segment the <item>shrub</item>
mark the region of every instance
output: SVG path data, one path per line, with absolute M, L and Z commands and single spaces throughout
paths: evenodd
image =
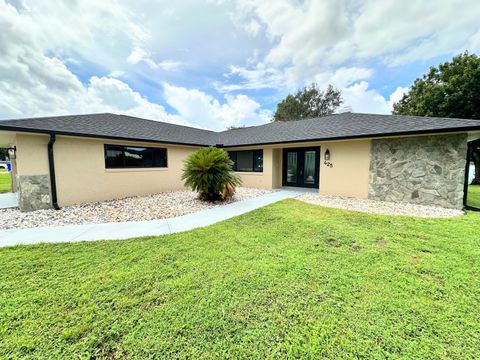
M 225 200 L 233 196 L 236 186 L 241 185 L 241 179 L 233 172 L 232 167 L 233 163 L 230 159 L 226 151 L 215 147 L 209 147 L 200 149 L 192 154 L 185 160 L 182 177 L 184 181 L 185 185 L 198 192 L 201 199 L 209 201 L 221 200 Z

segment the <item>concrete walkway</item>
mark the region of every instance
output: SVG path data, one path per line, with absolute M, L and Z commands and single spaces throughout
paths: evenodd
M 234 217 L 282 200 L 296 197 L 302 194 L 302 190 L 281 190 L 251 199 L 232 203 L 178 217 L 148 221 L 120 222 L 97 224 L 75 225 L 21 229 L 0 230 L 0 247 L 28 244 L 84 241 L 107 240 L 118 240 L 144 236 L 156 236 L 186 231 L 205 226 Z
M 14 193 L 9 192 L 11 193 L 6 193 L 0 194 L 0 209 L 18 207 L 18 200 L 17 195 L 18 194 Z

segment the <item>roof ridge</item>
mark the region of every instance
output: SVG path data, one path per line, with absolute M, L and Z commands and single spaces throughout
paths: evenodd
M 215 133 L 220 133 L 212 130 L 204 129 L 192 126 L 177 124 L 167 122 L 163 121 L 156 120 L 143 118 L 135 116 L 123 114 L 116 114 L 108 113 L 110 114 L 118 116 L 126 117 L 131 118 L 138 119 L 146 121 L 150 121 L 156 123 L 160 123 L 170 125 L 187 128 L 197 130 L 205 131 Z
M 346 112 L 342 113 L 336 113 L 330 114 L 314 117 L 303 118 L 295 120 L 281 121 L 276 121 L 272 120 L 267 123 L 262 124 L 258 125 L 245 126 L 232 129 L 226 129 L 219 132 L 215 132 L 218 134 L 223 134 L 230 131 L 245 129 L 252 128 L 258 128 L 273 124 L 279 124 L 292 123 L 310 120 L 314 120 L 321 119 L 329 117 L 338 116 L 343 114 L 352 113 L 350 112 Z
M 64 117 L 75 117 L 82 116 L 82 117 L 86 116 L 105 115 L 119 115 L 114 113 L 106 112 L 101 112 L 99 113 L 94 113 L 78 114 L 62 115 L 44 116 L 34 117 L 26 118 L 28 117 L 18 118 L 5 119 L 1 120 L 0 118 L 0 124 L 1 122 L 14 121 L 31 120 L 36 119 L 34 120 L 41 119 L 59 118 Z
M 193 129 L 217 134 L 220 133 L 212 130 L 204 129 L 192 126 L 171 123 L 169 122 L 150 119 L 124 114 L 118 114 L 110 112 L 101 112 L 97 113 L 75 114 L 68 115 L 64 115 L 44 116 L 28 118 L 16 118 L 0 120 L 0 124 L 3 122 L 8 122 L 19 121 L 32 120 L 55 119 L 61 118 L 80 117 L 86 117 L 102 115 L 107 115 L 137 119 L 144 121 L 148 121 L 154 123 L 158 123 Z
M 368 113 L 352 112 L 352 114 L 360 115 L 377 116 L 382 116 L 403 117 L 411 117 L 421 119 L 444 119 L 460 121 L 471 121 L 469 120 L 476 121 L 480 121 L 480 119 L 468 118 L 449 117 L 441 116 L 431 116 L 413 115 L 393 114 L 382 114 Z

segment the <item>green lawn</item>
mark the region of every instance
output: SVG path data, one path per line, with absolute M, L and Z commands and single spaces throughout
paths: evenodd
M 0 193 L 5 193 L 10 191 L 10 175 L 6 170 L 2 169 L 0 169 Z
M 319 207 L 294 200 L 287 200 L 216 225 L 182 234 L 120 241 L 24 246 L 0 250 L 0 358 L 148 358 L 334 358 L 476 358 L 480 351 L 480 213 L 470 213 L 465 217 L 443 220 L 432 220 L 377 216 Z
M 480 185 L 469 185 L 468 187 L 467 204 L 474 207 L 480 208 Z

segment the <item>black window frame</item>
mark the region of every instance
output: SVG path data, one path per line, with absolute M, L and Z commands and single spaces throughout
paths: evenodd
M 168 152 L 167 148 L 129 145 L 104 144 L 104 153 L 105 169 L 144 169 L 167 168 L 168 166 Z M 132 148 L 139 149 L 143 149 L 148 152 L 150 152 L 151 161 L 151 165 L 139 166 L 135 166 L 128 165 L 126 159 L 125 152 Z M 109 164 L 107 157 L 107 151 L 114 150 L 122 152 L 121 161 L 122 163 L 119 165 L 115 165 Z M 155 163 L 161 159 L 157 157 L 161 155 L 164 164 L 163 166 L 159 166 Z
M 232 169 L 236 172 L 252 172 L 263 173 L 263 149 L 256 149 L 252 150 L 248 150 L 228 151 L 228 153 L 230 158 L 234 163 L 232 167 Z M 237 161 L 238 153 L 249 153 L 247 152 L 251 152 L 252 156 L 252 168 L 248 170 L 239 170 L 237 167 Z M 262 161 L 262 165 L 260 169 L 260 167 L 256 167 L 255 160 L 257 156 L 259 156 L 260 154 Z
M 471 141 L 467 143 L 467 152 L 465 168 L 464 181 L 464 194 L 463 201 L 464 209 L 474 211 L 480 212 L 480 207 L 472 206 L 474 205 L 469 205 L 468 200 L 468 188 L 470 185 L 469 183 L 470 165 L 472 161 L 474 147 L 480 147 L 480 139 L 476 139 Z

